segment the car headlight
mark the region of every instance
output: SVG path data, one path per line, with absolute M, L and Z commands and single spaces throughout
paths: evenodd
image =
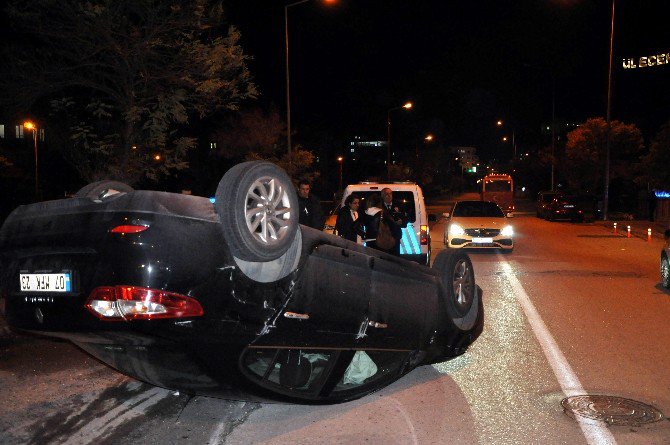
M 513 227 L 510 224 L 502 229 L 501 234 L 502 236 L 511 237 L 514 235 Z
M 460 226 L 458 224 L 452 223 L 449 227 L 449 234 L 455 236 L 464 235 L 465 233 L 464 229 Z

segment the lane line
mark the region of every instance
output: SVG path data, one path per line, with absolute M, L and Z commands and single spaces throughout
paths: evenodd
M 408 413 L 403 404 L 394 397 L 390 397 L 390 400 L 394 402 L 398 410 L 402 415 L 408 428 L 411 435 L 411 443 L 414 445 L 418 445 L 419 443 L 415 428 L 411 419 Z
M 73 432 L 67 440 L 63 442 L 63 445 L 79 445 L 90 444 L 111 432 L 116 428 L 142 415 L 152 406 L 168 397 L 170 392 L 162 388 L 155 387 L 146 391 L 142 392 L 120 404 L 102 416 L 97 418 L 93 421 L 86 424 L 76 432 Z
M 505 273 L 505 277 L 513 289 L 516 297 L 522 307 L 530 325 L 566 397 L 586 394 L 577 376 L 574 372 L 522 286 L 516 277 L 510 264 L 499 255 L 501 264 Z M 616 445 L 617 443 L 614 437 L 604 421 L 598 421 L 575 416 L 584 436 L 590 445 Z

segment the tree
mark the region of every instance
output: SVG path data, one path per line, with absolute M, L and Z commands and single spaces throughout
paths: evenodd
M 568 134 L 565 150 L 565 165 L 563 169 L 563 173 L 570 187 L 575 189 L 594 192 L 603 190 L 604 175 L 606 155 L 606 141 L 607 123 L 603 118 L 591 118 Z M 634 171 L 629 164 L 639 161 L 644 144 L 640 130 L 633 124 L 626 124 L 615 120 L 611 121 L 610 140 L 610 180 L 621 179 L 632 180 Z
M 240 33 L 233 27 L 224 27 L 221 3 L 204 0 L 97 0 L 82 2 L 75 0 L 39 0 L 23 2 L 13 0 L 6 7 L 17 36 L 4 49 L 4 66 L 0 89 L 13 95 L 1 98 L 18 110 L 33 110 L 61 136 L 63 153 L 88 182 L 108 176 L 134 184 L 144 176 L 153 179 L 188 166 L 187 151 L 196 146 L 196 138 L 188 130 L 198 119 L 202 120 L 218 110 L 236 110 L 240 102 L 258 95 L 246 65 L 249 58 L 239 45 Z M 51 108 L 51 115 L 42 112 L 47 105 Z
M 275 155 L 280 150 L 285 150 L 283 143 L 286 132 L 286 125 L 276 110 L 273 109 L 266 113 L 258 107 L 243 111 L 237 115 L 229 117 L 221 127 L 214 132 L 213 138 L 217 144 L 217 153 L 227 159 L 246 157 L 249 153 L 256 153 L 267 156 Z
M 670 189 L 670 171 L 667 166 L 670 165 L 670 121 L 668 121 L 661 129 L 650 144 L 649 153 L 643 158 L 641 168 L 641 175 L 640 179 L 654 188 L 658 188 L 666 190 Z

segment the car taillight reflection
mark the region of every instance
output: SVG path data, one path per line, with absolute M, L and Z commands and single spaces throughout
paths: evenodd
M 104 286 L 95 288 L 90 295 L 85 306 L 95 316 L 105 321 L 142 320 L 193 317 L 202 316 L 204 312 L 198 301 L 190 297 L 160 290 L 129 286 Z
M 420 228 L 420 244 L 423 245 L 427 245 L 428 243 L 428 236 L 427 238 L 428 231 L 428 226 L 426 225 L 421 225 Z
M 121 233 L 119 234 L 137 233 L 142 232 L 148 229 L 148 226 L 142 225 L 120 225 L 115 227 L 110 230 L 111 233 Z

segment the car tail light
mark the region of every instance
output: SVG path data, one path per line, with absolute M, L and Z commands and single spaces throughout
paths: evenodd
M 428 231 L 428 226 L 426 225 L 421 225 L 420 228 L 420 244 L 423 245 L 427 245 L 428 243 L 428 236 L 427 238 Z
M 118 225 L 110 230 L 111 233 L 122 233 L 120 234 L 137 233 L 142 232 L 148 229 L 148 226 L 142 225 Z
M 164 291 L 140 287 L 124 286 L 105 286 L 95 288 L 91 293 L 85 305 L 87 309 L 97 317 L 103 320 L 113 321 L 134 320 L 147 320 L 165 318 L 178 318 L 202 316 L 204 312 L 198 301 L 191 297 Z

